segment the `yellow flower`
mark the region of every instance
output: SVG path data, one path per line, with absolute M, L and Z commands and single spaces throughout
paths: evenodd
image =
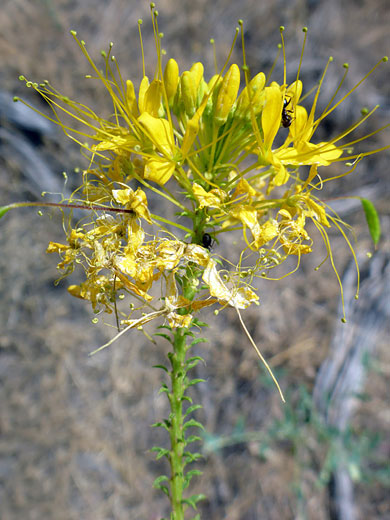
M 300 78 L 300 66 L 293 82 L 288 85 L 285 57 L 282 79 L 268 83 L 266 73 L 254 71 L 251 79 L 244 52 L 243 65 L 227 61 L 210 79 L 204 77 L 204 65 L 199 61 L 180 74 L 177 62 L 170 57 L 165 66 L 156 12 L 152 8 L 157 58 L 154 76 L 149 79 L 144 72 L 141 82 L 123 78 L 110 48 L 103 56 L 105 66 L 96 65 L 76 33 L 71 33 L 93 69 L 93 75 L 102 82 L 112 103 L 111 117 L 105 119 L 87 107 L 62 95 L 47 82 L 40 84 L 26 82 L 49 102 L 55 114 L 54 119 L 90 156 L 90 165 L 83 173 L 83 184 L 74 194 L 68 204 L 90 211 L 91 218 L 82 219 L 76 228 L 68 232 L 68 244 L 49 243 L 48 252 L 58 252 L 61 258 L 58 267 L 68 273 L 76 264 L 84 267 L 86 278 L 85 284 L 71 289 L 72 294 L 90 300 L 95 309 L 101 304 L 111 310 L 118 286 L 142 303 L 139 309 L 156 303 L 152 294 L 160 294 L 161 309 L 153 308 L 143 319 L 130 316 L 123 321 L 131 328 L 162 316 L 173 326 L 187 326 L 194 312 L 215 303 L 241 308 L 257 302 L 257 295 L 244 279 L 252 280 L 292 256 L 310 253 L 314 244 L 306 229 L 306 222 L 311 219 L 319 231 L 331 256 L 326 230 L 333 225 L 339 228 L 342 223 L 313 192 L 321 188 L 320 169 L 336 162 L 351 163 L 349 172 L 353 172 L 361 157 L 377 151 L 351 154 L 344 153 L 363 138 L 346 143 L 345 138 L 371 115 L 375 108 L 338 135 L 326 141 L 316 141 L 316 132 L 321 123 L 360 83 L 335 103 L 335 95 L 322 114 L 316 114 L 325 72 L 318 83 L 311 102 Z M 221 239 L 225 232 L 242 229 L 243 241 L 234 250 L 240 259 L 221 259 L 231 269 L 218 271 L 213 248 L 205 248 L 211 238 Z M 61 122 L 61 115 L 74 118 L 78 126 Z M 152 193 L 156 215 L 149 210 L 147 200 Z M 153 290 L 156 282 L 162 285 L 160 291 Z M 247 269 L 242 267 L 246 261 L 254 263 Z M 202 278 L 206 289 L 199 283 Z

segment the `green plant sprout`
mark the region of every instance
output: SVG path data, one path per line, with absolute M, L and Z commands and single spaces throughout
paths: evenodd
M 283 401 L 282 390 L 246 327 L 240 312 L 260 300 L 253 283 L 258 279 L 278 280 L 298 270 L 302 256 L 312 252 L 314 242 L 307 230 L 308 221 L 313 222 L 322 238 L 342 292 L 340 278 L 335 267 L 327 230 L 333 227 L 340 231 L 356 260 L 353 248 L 345 232 L 350 228 L 319 196 L 323 185 L 354 172 L 362 159 L 382 149 L 353 151 L 366 137 L 352 138 L 351 134 L 370 117 L 377 107 L 363 113 L 345 130 L 328 141 L 318 141 L 315 134 L 322 121 L 341 105 L 387 57 L 381 60 L 348 92 L 336 100 L 348 70 L 347 65 L 342 79 L 322 114 L 316 114 L 317 104 L 330 59 L 315 89 L 305 93 L 300 74 L 307 32 L 305 27 L 301 57 L 294 81 L 288 85 L 283 30 L 279 52 L 283 59 L 283 77 L 277 82 L 262 72 L 252 74 L 246 62 L 243 22 L 239 21 L 229 55 L 211 78 L 205 80 L 203 64 L 199 61 L 180 74 L 177 61 L 165 58 L 155 5 L 150 4 L 157 59 L 154 78 L 146 77 L 141 27 L 143 21 L 138 22 L 143 62 L 142 78 L 137 90 L 132 81 L 123 77 L 110 44 L 107 52 L 102 51 L 103 69 L 96 64 L 74 30 L 71 34 L 93 70 L 87 80 L 102 82 L 112 102 L 112 114 L 105 119 L 87 106 L 64 96 L 47 81 L 39 84 L 20 77 L 49 104 L 54 114 L 49 119 L 60 126 L 66 135 L 79 144 L 83 155 L 88 157 L 88 166 L 83 170 L 80 185 L 69 198 L 58 202 L 14 203 L 0 208 L 0 217 L 11 209 L 26 206 L 53 206 L 70 210 L 69 218 L 64 216 L 66 243 L 49 242 L 47 253 L 59 253 L 61 278 L 67 277 L 79 266 L 85 271 L 85 281 L 68 287 L 70 295 L 89 301 L 95 314 L 103 312 L 115 315 L 119 333 L 97 352 L 131 330 L 145 331 L 143 326 L 156 319 L 164 328 L 158 333 L 172 345 L 168 367 L 162 367 L 170 382 L 161 386 L 170 403 L 170 416 L 156 425 L 166 429 L 170 439 L 170 449 L 154 447 L 157 458 L 166 457 L 172 472 L 158 478 L 154 484 L 170 498 L 172 520 L 183 520 L 204 496 L 185 495 L 192 477 L 199 473 L 195 470 L 186 471 L 187 464 L 196 461 L 199 455 L 188 450 L 188 445 L 198 440 L 198 436 L 187 435 L 187 429 L 202 425 L 188 417 L 200 406 L 192 404 L 188 389 L 202 380 L 189 378 L 188 373 L 201 359 L 190 355 L 191 346 L 202 340 L 196 336 L 204 325 L 197 317 L 198 311 L 214 306 L 216 315 L 227 307 L 235 308 L 245 334 L 275 383 Z M 222 257 L 210 245 L 237 230 L 242 230 L 242 240 L 227 259 Z M 375 243 L 380 239 L 379 221 L 372 203 L 362 202 Z M 242 64 L 231 63 L 233 48 L 239 36 L 243 52 Z M 326 176 L 326 167 L 339 162 L 345 169 L 338 177 Z M 289 272 L 272 275 L 291 256 L 296 266 Z M 160 198 L 159 213 L 150 213 L 148 199 L 152 195 Z M 86 215 L 74 224 L 71 217 L 74 209 L 82 210 Z

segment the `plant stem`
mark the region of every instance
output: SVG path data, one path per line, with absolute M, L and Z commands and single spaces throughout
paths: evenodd
M 186 339 L 184 332 L 187 329 L 179 328 L 175 330 L 173 346 L 174 352 L 169 356 L 172 368 L 171 373 L 171 391 L 169 398 L 171 409 L 170 421 L 171 421 L 170 435 L 171 445 L 170 455 L 171 477 L 170 481 L 171 491 L 170 496 L 172 511 L 171 516 L 171 520 L 184 520 L 183 502 L 182 504 L 184 484 L 184 470 L 185 462 L 183 459 L 183 454 L 185 443 L 183 436 L 183 398 L 185 390 L 185 373 Z

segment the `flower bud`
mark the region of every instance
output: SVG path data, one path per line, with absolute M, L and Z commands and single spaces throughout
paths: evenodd
M 181 77 L 181 95 L 185 110 L 186 114 L 190 117 L 194 115 L 198 105 L 198 89 L 201 81 L 203 77 L 203 73 L 204 67 L 200 62 L 194 64 L 189 71 L 184 72 Z
M 138 115 L 138 107 L 135 93 L 134 86 L 131 80 L 127 80 L 126 83 L 126 101 L 129 113 L 135 117 L 139 116 Z
M 238 93 L 240 82 L 240 72 L 239 68 L 236 64 L 232 64 L 228 71 L 223 79 L 216 102 L 214 115 L 216 124 L 221 125 L 225 123 L 230 112 L 235 102 Z
M 258 115 L 262 109 L 264 102 L 264 87 L 266 79 L 264 73 L 260 72 L 250 81 L 248 87 L 245 87 L 241 93 L 237 101 L 237 107 L 235 115 L 240 118 L 245 119 L 250 119 L 251 115 L 249 104 L 251 100 L 254 114 Z M 248 93 L 248 88 L 249 90 L 249 96 Z
M 170 59 L 167 63 L 165 68 L 164 75 L 164 83 L 168 100 L 168 104 L 170 108 L 172 108 L 173 102 L 176 92 L 179 80 L 179 68 L 177 63 L 174 59 Z

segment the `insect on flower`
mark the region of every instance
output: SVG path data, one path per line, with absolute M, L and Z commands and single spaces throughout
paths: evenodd
M 210 234 L 208 233 L 204 233 L 202 237 L 202 246 L 209 250 L 211 249 L 214 243 L 214 241 Z
M 284 101 L 283 106 L 281 119 L 281 123 L 284 128 L 288 128 L 291 125 L 293 118 L 290 114 L 294 113 L 293 112 L 292 110 L 287 110 L 287 106 L 291 103 L 291 98 L 289 99 L 285 98 Z

